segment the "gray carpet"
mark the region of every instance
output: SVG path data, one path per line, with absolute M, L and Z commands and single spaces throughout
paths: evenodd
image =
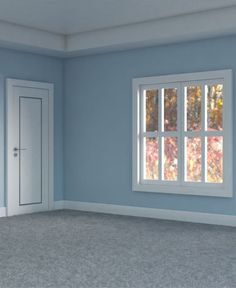
M 23 287 L 62 287 L 95 288 L 99 287 L 114 288 L 124 288 L 128 287 L 139 288 L 159 287 L 168 288 L 227 288 L 236 287 L 236 232 L 235 228 L 148 219 L 69 211 L 55 211 L 0 219 L 0 287 L 18 288 Z

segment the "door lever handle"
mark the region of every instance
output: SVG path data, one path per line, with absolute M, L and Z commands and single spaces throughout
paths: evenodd
M 14 152 L 24 150 L 28 150 L 25 148 L 19 148 L 15 147 L 13 150 Z

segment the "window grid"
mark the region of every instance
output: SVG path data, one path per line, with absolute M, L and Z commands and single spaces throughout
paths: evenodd
M 219 84 L 218 85 L 224 84 L 222 79 L 217 79 L 210 83 L 205 81 L 204 83 L 198 81 L 192 82 L 186 82 L 179 84 L 173 83 L 169 83 L 164 86 L 156 86 L 155 89 L 159 91 L 158 108 L 159 117 L 158 126 L 158 131 L 150 131 L 146 132 L 146 91 L 149 89 L 142 90 L 141 97 L 141 115 L 140 119 L 141 123 L 141 167 L 142 165 L 141 174 L 141 179 L 143 182 L 148 181 L 170 182 L 164 179 L 164 139 L 168 137 L 177 138 L 178 140 L 178 176 L 177 180 L 169 180 L 178 183 L 194 182 L 192 181 L 186 181 L 187 175 L 186 169 L 187 165 L 186 156 L 186 139 L 191 138 L 201 138 L 201 168 L 202 174 L 200 183 L 207 183 L 207 155 L 206 151 L 207 147 L 207 138 L 215 136 L 223 136 L 224 129 L 221 131 L 207 131 L 207 85 Z M 187 131 L 187 87 L 191 86 L 201 86 L 201 131 Z M 164 126 L 164 90 L 168 87 L 169 89 L 176 88 L 177 90 L 177 131 L 165 131 Z M 146 158 L 145 154 L 146 148 L 145 138 L 157 138 L 159 151 L 158 164 L 158 180 L 145 180 L 145 166 Z

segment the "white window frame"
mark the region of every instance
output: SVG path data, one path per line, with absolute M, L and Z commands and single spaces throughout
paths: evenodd
M 212 71 L 160 76 L 154 77 L 135 78 L 132 82 L 133 86 L 133 145 L 132 156 L 133 160 L 132 183 L 132 191 L 150 192 L 179 194 L 208 196 L 229 197 L 233 197 L 233 125 L 232 100 L 233 96 L 232 79 L 232 70 L 219 70 L 217 71 Z M 212 83 L 216 84 L 218 82 L 223 84 L 223 131 L 217 131 L 212 133 L 214 136 L 218 134 L 223 136 L 223 183 L 210 183 L 186 182 L 183 178 L 184 173 L 183 169 L 184 153 L 184 135 L 189 137 L 192 133 L 197 138 L 197 134 L 202 137 L 211 135 L 211 131 L 201 131 L 197 133 L 192 131 L 184 132 L 184 86 L 196 84 L 197 81 L 203 85 Z M 164 88 L 162 87 L 178 88 L 178 100 L 177 104 L 179 108 L 177 122 L 178 132 L 172 132 L 178 134 L 182 145 L 178 145 L 180 151 L 178 154 L 178 171 L 181 171 L 181 176 L 178 181 L 150 180 L 141 179 L 143 174 L 140 160 L 142 156 L 141 151 L 142 141 L 144 132 L 142 132 L 142 113 L 141 108 L 142 94 L 142 90 L 146 88 Z M 154 136 L 159 133 L 165 134 L 165 132 L 145 132 Z M 174 83 L 175 87 L 170 86 Z M 203 166 L 201 170 L 205 170 Z

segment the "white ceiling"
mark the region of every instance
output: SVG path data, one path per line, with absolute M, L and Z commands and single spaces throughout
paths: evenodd
M 41 29 L 52 32 L 63 34 L 71 34 L 129 24 L 157 19 L 179 15 L 193 13 L 206 10 L 227 7 L 232 5 L 236 5 L 236 0 L 0 0 L 0 20 L 22 25 L 29 27 Z
M 236 34 L 236 0 L 0 0 L 0 47 L 4 47 L 60 55 L 78 55 L 132 48 L 199 39 Z

